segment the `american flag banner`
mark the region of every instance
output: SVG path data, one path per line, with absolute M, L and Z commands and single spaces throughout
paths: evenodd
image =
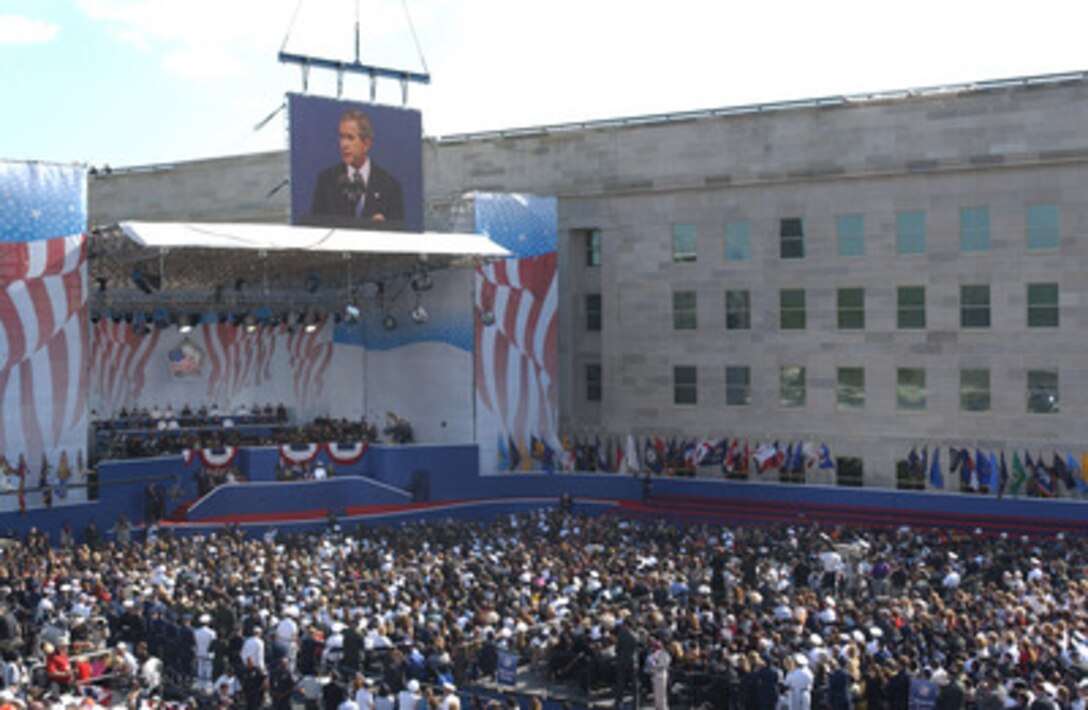
M 481 418 L 480 442 L 503 435 L 516 446 L 528 447 L 534 437 L 555 450 L 562 448 L 558 434 L 558 285 L 555 200 L 514 195 L 478 195 L 477 200 L 477 228 L 514 253 L 515 257 L 493 261 L 477 267 L 475 275 L 475 341 L 476 397 Z
M 295 399 L 297 406 L 304 411 L 320 402 L 324 396 L 325 376 L 333 355 L 333 322 L 327 317 L 316 328 L 309 332 L 300 327 L 288 332 L 287 339 L 288 362 L 292 374 Z
M 88 419 L 88 381 L 86 363 L 88 332 L 86 246 L 86 171 L 82 167 L 0 161 L 0 400 L 4 411 L 0 419 L 0 440 L 10 461 L 24 453 L 27 461 L 38 461 L 44 456 L 55 467 L 63 451 L 81 454 L 85 448 Z
M 205 324 L 200 327 L 210 368 L 207 387 L 208 401 L 236 404 L 243 393 L 266 385 L 272 381 L 272 364 L 278 344 L 284 337 L 285 326 L 274 328 L 263 327 L 248 333 L 243 327 L 225 322 L 214 324 Z
M 103 319 L 94 325 L 91 346 L 90 369 L 92 376 L 92 398 L 100 415 L 113 416 L 122 408 L 132 409 L 142 402 L 142 397 L 147 381 L 148 364 L 156 353 L 161 335 L 160 328 L 152 327 L 146 335 L 137 334 L 130 323 L 120 320 Z

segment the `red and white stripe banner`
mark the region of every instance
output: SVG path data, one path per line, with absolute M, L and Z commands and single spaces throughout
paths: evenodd
M 293 465 L 300 465 L 309 463 L 313 461 L 321 450 L 320 444 L 315 443 L 305 444 L 306 445 L 294 444 L 281 445 L 279 448 L 280 458 L 284 461 Z
M 297 328 L 287 334 L 287 347 L 289 355 L 289 365 L 293 375 L 294 393 L 299 409 L 305 410 L 320 400 L 324 393 L 324 377 L 332 358 L 333 350 L 333 324 L 331 319 L 327 318 L 310 333 L 303 328 Z
M 335 464 L 343 466 L 354 464 L 361 460 L 367 451 L 369 445 L 365 442 L 359 442 L 351 444 L 347 444 L 335 442 L 327 442 L 324 447 L 330 460 Z
M 205 448 L 197 450 L 197 454 L 203 465 L 207 468 L 218 469 L 225 468 L 232 465 L 237 455 L 238 451 L 238 447 L 222 447 L 224 448 L 212 449 Z
M 534 434 L 558 450 L 558 314 L 556 252 L 552 252 L 534 257 L 498 260 L 476 268 L 475 335 L 477 396 L 481 405 L 497 415 L 505 432 L 519 442 L 528 442 Z M 484 325 L 480 314 L 490 310 L 494 315 L 494 324 Z
M 56 465 L 60 450 L 70 448 L 81 452 L 84 446 L 82 439 L 87 422 L 87 370 L 83 359 L 87 351 L 88 327 L 86 272 L 86 238 L 81 234 L 62 238 L 14 243 L 0 243 L 0 400 L 4 409 L 0 421 L 0 441 L 9 460 L 24 452 L 28 461 L 38 461 L 44 453 Z

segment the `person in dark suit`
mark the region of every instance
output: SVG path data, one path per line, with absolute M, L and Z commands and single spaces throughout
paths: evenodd
M 356 109 L 346 109 L 341 115 L 339 125 L 339 144 L 342 161 L 323 170 L 318 176 L 311 204 L 311 213 L 315 216 L 327 216 L 339 223 L 357 222 L 386 228 L 398 226 L 404 219 L 403 191 L 399 181 L 391 174 L 374 163 L 368 156 L 374 136 L 370 117 Z

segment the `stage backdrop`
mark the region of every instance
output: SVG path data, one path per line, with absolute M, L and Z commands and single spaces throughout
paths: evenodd
M 336 330 L 337 355 L 350 365 L 354 381 L 361 379 L 366 384 L 353 394 L 354 402 L 342 401 L 348 391 L 335 386 L 331 396 L 338 412 L 350 407 L 367 414 L 369 420 L 384 426 L 386 413 L 392 412 L 411 423 L 418 441 L 424 443 L 463 443 L 473 441 L 472 292 L 472 272 L 467 269 L 452 269 L 432 273 L 433 288 L 416 294 L 403 278 L 386 283 L 383 304 L 370 297 L 364 305 L 362 322 L 352 325 L 341 323 Z M 429 315 L 425 323 L 415 323 L 409 314 L 419 304 Z M 386 314 L 392 315 L 398 324 L 391 331 L 381 323 Z
M 85 359 L 88 337 L 85 236 L 86 220 L 86 171 L 83 167 L 0 161 L 0 403 L 0 444 L 9 463 L 15 464 L 20 454 L 25 455 L 29 469 L 25 487 L 37 487 L 43 455 L 49 462 L 51 480 L 84 458 L 88 417 L 88 386 Z
M 234 412 L 241 406 L 285 403 L 298 422 L 324 415 L 357 419 L 365 415 L 383 429 L 388 411 L 410 422 L 423 443 L 472 442 L 472 327 L 471 314 L 472 272 L 466 269 L 434 272 L 432 289 L 418 294 L 410 288 L 408 276 L 388 283 L 381 305 L 372 297 L 362 304 L 362 319 L 358 323 L 333 325 L 331 320 L 310 334 L 298 326 L 261 327 L 252 333 L 230 323 L 200 324 L 184 335 L 175 327 L 153 327 L 144 335 L 138 335 L 129 322 L 104 319 L 94 324 L 90 360 L 92 405 L 99 419 L 115 416 L 122 408 L 199 406 L 216 404 L 222 412 Z M 427 323 L 415 323 L 409 314 L 419 304 L 428 312 Z M 396 318 L 397 326 L 389 331 L 381 324 L 386 313 Z
M 558 456 L 561 450 L 558 435 L 558 330 L 557 211 L 555 198 L 508 194 L 478 194 L 474 196 L 476 229 L 515 254 L 512 258 L 494 260 L 477 268 L 475 276 L 475 343 L 477 440 L 480 446 L 481 471 L 487 472 L 548 467 L 544 460 Z
M 292 94 L 288 98 L 290 147 L 291 221 L 295 224 L 323 225 L 372 229 L 401 229 L 418 232 L 423 231 L 422 136 L 421 114 L 415 110 Z M 346 110 L 356 110 L 368 117 L 374 133 L 369 147 L 372 170 L 369 185 L 352 181 L 345 172 L 340 135 L 341 118 Z M 364 193 L 363 212 L 355 215 L 352 210 Z M 384 213 L 385 221 L 370 219 L 373 209 Z M 390 214 L 400 204 L 402 216 Z
M 137 334 L 129 322 L 104 319 L 94 324 L 90 358 L 92 405 L 98 418 L 110 418 L 123 409 L 172 406 L 176 412 L 186 403 L 192 407 L 215 404 L 223 412 L 234 412 L 241 406 L 285 403 L 303 418 L 330 413 L 326 400 L 326 387 L 333 361 L 332 324 L 328 322 L 309 333 L 300 326 L 259 327 L 253 334 L 231 323 L 200 324 L 184 335 L 175 327 L 159 328 L 152 325 L 146 335 Z

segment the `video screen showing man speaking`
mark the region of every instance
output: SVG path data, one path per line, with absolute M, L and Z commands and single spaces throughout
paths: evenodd
M 422 231 L 422 174 L 421 117 L 418 111 L 305 96 L 291 95 L 289 99 L 289 117 L 291 129 L 291 223 L 349 228 Z

